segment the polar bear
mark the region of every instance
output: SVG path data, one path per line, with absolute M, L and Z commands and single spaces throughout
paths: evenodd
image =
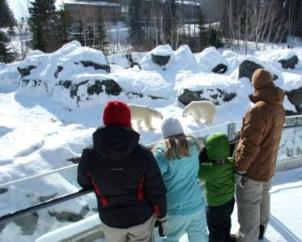
M 189 115 L 192 115 L 194 119 L 194 121 L 199 123 L 200 122 L 207 124 L 207 125 L 212 124 L 213 124 L 214 118 L 216 112 L 216 108 L 214 104 L 212 102 L 208 101 L 192 101 L 185 107 L 183 111 L 182 116 L 185 117 Z
M 145 127 L 149 130 L 155 130 L 155 129 L 152 125 L 152 118 L 163 119 L 163 115 L 158 111 L 154 109 L 150 108 L 146 106 L 131 104 L 130 104 L 128 105 L 131 111 L 131 119 L 134 123 L 135 121 L 138 128 L 138 129 L 142 129 L 142 122 L 144 122 Z

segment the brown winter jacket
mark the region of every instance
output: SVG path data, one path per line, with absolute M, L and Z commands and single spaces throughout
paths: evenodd
M 255 89 L 255 92 L 250 99 L 256 104 L 245 114 L 240 134 L 240 139 L 236 154 L 236 169 L 239 171 L 246 171 L 247 177 L 256 181 L 267 181 L 275 174 L 276 160 L 283 126 L 285 119 L 285 112 L 282 104 L 284 97 L 284 93 L 281 89 L 277 87 L 276 88 L 272 82 L 260 89 Z

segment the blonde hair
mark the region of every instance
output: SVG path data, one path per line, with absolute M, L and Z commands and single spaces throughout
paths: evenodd
M 192 137 L 187 136 L 183 134 L 180 134 L 176 135 L 165 138 L 163 142 L 167 149 L 165 152 L 165 156 L 167 160 L 179 159 L 184 156 L 190 156 L 190 154 L 189 149 Z

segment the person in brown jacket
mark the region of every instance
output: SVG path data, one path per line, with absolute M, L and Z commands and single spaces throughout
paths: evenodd
M 284 92 L 279 88 L 274 85 L 272 77 L 270 73 L 263 69 L 257 69 L 252 76 L 252 83 L 255 89 L 254 93 L 251 97 L 254 106 L 245 114 L 240 134 L 240 138 L 236 154 L 235 178 L 236 184 L 236 192 L 238 211 L 238 220 L 240 225 L 239 234 L 239 242 L 255 242 L 259 239 L 263 238 L 265 230 L 268 224 L 270 213 L 270 198 L 269 191 L 271 187 L 271 181 L 275 172 L 276 162 L 282 130 L 285 120 L 285 111 L 282 104 L 284 97 Z

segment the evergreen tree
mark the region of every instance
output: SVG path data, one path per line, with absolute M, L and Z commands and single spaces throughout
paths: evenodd
M 15 25 L 16 23 L 16 22 L 13 16 L 12 12 L 9 7 L 6 1 L 7 0 L 0 0 L 0 28 L 5 27 L 11 27 Z
M 56 37 L 56 17 L 54 0 L 35 0 L 35 2 L 31 2 L 31 6 L 29 9 L 30 16 L 29 21 L 30 28 L 33 35 L 32 40 L 32 48 L 47 52 L 55 50 L 57 46 L 55 45 Z
M 199 19 L 199 32 L 200 44 L 200 48 L 201 50 L 206 48 L 210 46 L 215 46 L 213 47 L 219 48 L 223 46 L 222 39 L 221 41 L 222 35 L 220 28 L 221 27 L 214 27 L 209 24 L 205 24 L 204 18 L 202 14 L 200 14 Z
M 67 12 L 63 9 L 56 12 L 56 26 L 55 24 L 56 32 L 56 44 L 58 48 L 63 45 L 67 43 L 69 40 L 69 32 L 71 25 L 71 17 L 66 13 Z
M 14 55 L 11 51 L 11 50 L 8 46 L 9 40 L 7 36 L 4 32 L 0 31 L 0 62 L 9 63 L 7 62 L 12 62 L 14 59 Z
M 106 38 L 106 34 L 105 30 L 103 17 L 101 12 L 100 12 L 97 17 L 97 23 L 95 27 L 94 42 L 95 48 L 97 49 L 104 50 L 104 42 Z
M 129 35 L 129 40 L 134 47 L 139 47 L 143 45 L 144 41 L 144 35 L 143 24 L 142 13 L 143 9 L 142 7 L 143 5 L 142 0 L 136 1 L 138 0 L 132 0 L 130 1 L 129 10 L 129 28 L 130 26 Z

